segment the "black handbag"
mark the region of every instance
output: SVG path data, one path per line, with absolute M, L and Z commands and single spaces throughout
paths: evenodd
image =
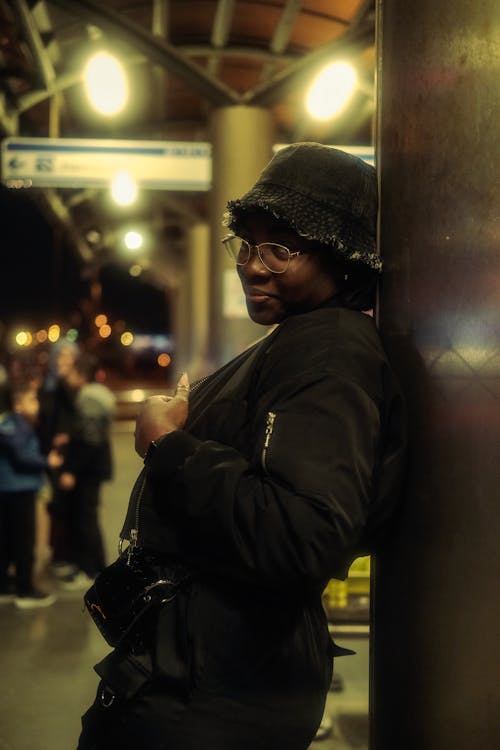
M 129 548 L 113 563 L 101 572 L 84 596 L 84 604 L 107 643 L 112 647 L 125 646 L 134 649 L 141 643 L 148 630 L 149 617 L 163 605 L 175 598 L 179 589 L 190 577 L 183 568 L 158 563 L 144 555 L 139 549 L 132 552 Z

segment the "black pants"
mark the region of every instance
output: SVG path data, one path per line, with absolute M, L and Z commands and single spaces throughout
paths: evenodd
M 52 474 L 49 478 L 51 485 L 51 501 L 48 506 L 48 510 L 50 515 L 50 544 L 52 551 L 52 562 L 67 562 L 71 560 L 71 556 L 68 526 L 68 492 L 60 489 L 58 485 L 59 474 Z
M 98 518 L 100 499 L 100 490 L 101 484 L 100 480 L 78 478 L 75 488 L 68 493 L 67 501 L 70 550 L 72 561 L 84 572 L 92 578 L 105 568 L 105 558 L 103 542 Z
M 35 491 L 24 491 L 22 492 L 0 492 L 0 587 L 4 587 L 7 581 L 7 572 L 10 564 L 14 563 L 16 570 L 16 585 L 18 594 L 24 594 L 29 593 L 33 586 L 32 573 L 34 558 L 35 530 Z
M 252 702 L 242 707 L 236 698 L 214 695 L 194 697 L 191 702 L 185 703 L 163 690 L 161 684 L 153 685 L 135 698 L 123 699 L 107 683 L 101 682 L 95 702 L 82 718 L 82 730 L 76 750 L 109 750 L 116 747 L 122 750 L 229 750 L 307 750 L 321 721 L 324 704 L 318 698 L 318 711 L 305 723 L 300 719 L 304 711 L 300 701 L 290 704 L 275 695 L 261 703 L 257 695 Z M 293 712 L 285 711 L 291 707 Z
M 170 604 L 166 604 L 160 612 L 151 650 L 138 656 L 113 651 L 94 667 L 101 678 L 95 701 L 82 718 L 82 729 L 77 750 L 109 750 L 116 747 L 122 750 L 243 750 L 306 750 L 312 741 L 322 718 L 327 690 L 312 690 L 299 684 L 292 691 L 288 687 L 286 674 L 276 677 L 283 689 L 276 691 L 274 686 L 264 683 L 251 692 L 229 693 L 218 688 L 213 670 L 195 675 L 191 656 L 179 642 L 173 642 L 175 628 L 185 622 L 183 615 L 177 608 L 182 594 Z M 329 683 L 331 678 L 331 670 L 325 669 Z

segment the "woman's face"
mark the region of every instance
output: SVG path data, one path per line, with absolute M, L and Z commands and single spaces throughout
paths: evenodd
M 276 222 L 276 220 L 262 212 L 247 212 L 239 228 L 238 234 L 252 244 L 274 242 L 285 246 L 292 252 L 300 250 L 303 254 L 291 258 L 287 270 L 281 274 L 272 274 L 262 263 L 256 252 L 252 252 L 250 259 L 244 266 L 236 266 L 245 294 L 248 313 L 254 322 L 265 325 L 276 324 L 291 315 L 312 310 L 333 296 L 336 291 L 336 285 L 332 275 L 322 264 L 320 255 L 313 251 L 314 243 L 301 237 L 291 229 Z

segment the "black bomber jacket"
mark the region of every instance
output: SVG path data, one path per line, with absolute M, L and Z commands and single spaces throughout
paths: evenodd
M 243 580 L 265 589 L 319 592 L 330 578 L 345 578 L 353 558 L 376 550 L 399 498 L 404 466 L 406 427 L 404 401 L 371 316 L 330 304 L 317 310 L 285 319 L 269 336 L 191 388 L 189 419 L 184 430 L 166 435 L 148 460 L 135 488 L 123 534 L 137 537 L 138 545 L 158 555 L 188 564 L 210 579 Z

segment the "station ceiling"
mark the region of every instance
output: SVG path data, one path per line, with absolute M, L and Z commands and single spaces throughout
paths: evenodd
M 310 139 L 332 144 L 363 145 L 371 144 L 374 95 L 375 0 L 105 0 L 0 0 L 0 129 L 3 136 L 194 141 L 210 142 L 210 116 L 215 108 L 237 104 L 265 107 L 271 111 L 279 144 Z M 110 208 L 100 189 L 33 189 L 34 196 L 48 217 L 64 225 L 72 246 L 87 265 L 98 264 L 108 255 L 124 216 Z M 124 112 L 113 118 L 98 117 L 86 102 L 82 81 L 83 64 L 90 53 L 104 48 L 119 57 L 126 68 L 132 97 Z M 359 78 L 358 90 L 342 116 L 328 122 L 315 122 L 304 113 L 304 94 L 315 73 L 325 64 L 336 59 L 347 59 L 356 66 Z M 188 223 L 207 215 L 207 193 L 148 191 L 131 213 L 158 230 L 166 241 L 175 243 Z

